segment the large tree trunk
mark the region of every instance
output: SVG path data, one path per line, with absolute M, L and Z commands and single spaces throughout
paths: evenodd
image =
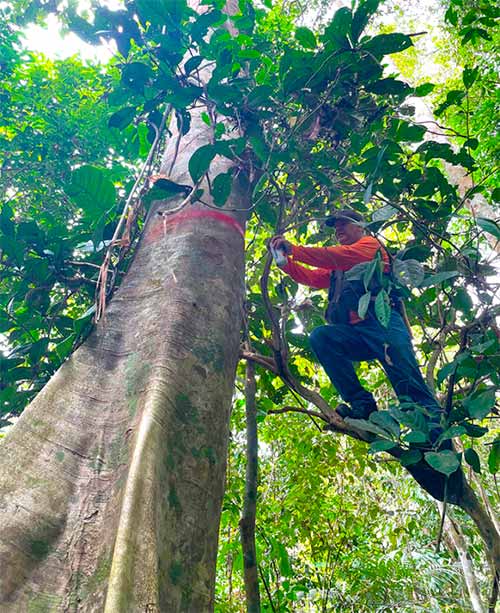
M 231 398 L 239 348 L 244 280 L 244 255 L 241 225 L 227 213 L 215 213 L 200 205 L 190 205 L 166 218 L 158 214 L 166 209 L 165 203 L 155 203 L 131 268 L 113 299 L 102 322 L 34 400 L 0 448 L 0 608 L 1 612 L 39 611 L 208 611 L 212 609 L 219 519 L 224 484 Z M 181 147 L 172 179 L 183 180 L 190 154 L 208 139 L 198 118 L 194 118 L 187 145 Z M 234 190 L 227 206 L 244 207 L 246 195 Z M 229 161 L 215 160 L 216 173 L 226 168 Z M 169 209 L 179 203 L 169 201 Z

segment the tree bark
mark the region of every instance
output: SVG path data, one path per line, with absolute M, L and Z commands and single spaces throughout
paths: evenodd
M 464 479 L 465 485 L 459 505 L 471 518 L 474 522 L 482 538 L 486 552 L 492 571 L 494 577 L 500 576 L 500 536 L 497 531 L 495 525 L 484 506 L 481 504 L 470 485 Z
M 472 562 L 464 535 L 459 525 L 447 514 L 444 521 L 445 539 L 449 549 L 457 554 L 460 562 L 472 609 L 476 613 L 485 613 L 485 608 L 483 605 Z M 444 503 L 436 502 L 440 514 L 444 513 L 443 512 Z
M 246 608 L 248 613 L 260 613 L 260 598 L 255 537 L 258 466 L 258 439 L 256 415 L 256 394 L 255 365 L 250 361 L 246 362 L 246 383 L 245 387 L 246 409 L 246 424 L 247 442 L 246 461 L 247 459 L 244 504 L 240 525 L 241 541 L 242 545 L 244 568 L 244 576 L 246 599 Z
M 106 316 L 89 338 L 61 368 L 25 412 L 0 448 L 0 608 L 4 613 L 34 610 L 61 611 L 212 611 L 219 521 L 224 484 L 231 398 L 239 348 L 244 286 L 244 255 L 241 223 L 228 211 L 212 216 L 208 208 L 195 204 L 167 217 L 157 214 L 177 205 L 176 200 L 154 204 L 132 266 L 106 311 Z M 191 153 L 209 139 L 198 116 L 178 155 L 172 179 L 182 183 Z M 247 194 L 235 186 L 227 207 L 245 208 Z M 214 161 L 214 173 L 228 168 L 229 159 Z

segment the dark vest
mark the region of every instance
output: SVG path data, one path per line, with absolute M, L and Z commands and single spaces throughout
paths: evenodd
M 330 324 L 350 324 L 350 311 L 357 313 L 359 300 L 366 292 L 364 284 L 362 280 L 347 280 L 342 271 L 332 271 L 330 278 L 330 285 L 328 295 L 328 304 L 325 315 L 326 321 Z M 375 279 L 376 275 L 374 275 L 370 283 L 369 289 L 372 294 L 372 299 L 366 317 L 374 316 L 374 302 L 378 292 L 382 289 L 382 285 Z M 390 273 L 383 273 L 385 277 L 390 278 Z M 394 297 L 391 292 L 391 302 L 393 302 Z

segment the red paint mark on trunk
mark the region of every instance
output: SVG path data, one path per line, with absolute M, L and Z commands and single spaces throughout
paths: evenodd
M 186 221 L 198 219 L 211 219 L 224 224 L 234 229 L 244 238 L 244 230 L 240 223 L 235 219 L 224 213 L 218 211 L 208 210 L 193 209 L 186 211 L 182 211 L 172 215 L 157 215 L 155 220 L 151 222 L 143 239 L 147 243 L 153 242 L 161 238 L 167 232 L 177 225 Z

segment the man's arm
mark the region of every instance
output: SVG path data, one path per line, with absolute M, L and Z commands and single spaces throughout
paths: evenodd
M 370 236 L 366 236 L 351 245 L 344 245 L 329 247 L 309 247 L 294 245 L 291 246 L 291 256 L 294 261 L 299 261 L 314 266 L 328 269 L 345 271 L 360 263 L 372 260 L 381 246 L 377 240 Z M 388 270 L 389 264 L 387 253 L 383 249 L 383 259 Z
M 280 268 L 285 272 L 294 280 L 298 283 L 303 284 L 316 289 L 324 289 L 330 287 L 330 276 L 331 272 L 330 270 L 318 268 L 314 270 L 308 269 L 296 263 L 289 258 L 287 264 Z

